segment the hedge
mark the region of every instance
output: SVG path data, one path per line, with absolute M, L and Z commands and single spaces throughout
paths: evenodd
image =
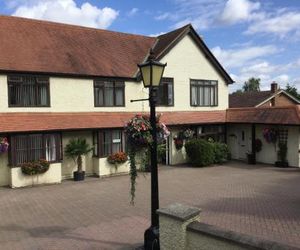
M 214 163 L 220 164 L 225 162 L 228 160 L 229 156 L 229 151 L 227 145 L 223 143 L 215 142 L 209 142 L 203 139 L 194 139 L 187 141 L 185 144 L 185 148 L 188 156 L 192 165 L 200 167 L 210 165 Z

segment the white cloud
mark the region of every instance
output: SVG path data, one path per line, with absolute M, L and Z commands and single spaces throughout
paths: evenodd
M 153 37 L 157 37 L 166 33 L 167 32 L 158 32 L 160 33 L 150 34 L 147 36 Z
M 230 0 L 226 1 L 222 0 L 173 0 L 175 9 L 171 12 L 160 13 L 154 18 L 157 20 L 169 20 L 174 22 L 172 28 L 177 28 L 186 24 L 191 23 L 197 29 L 203 30 L 217 26 L 230 25 L 240 22 L 254 20 L 263 18 L 264 14 L 262 11 L 259 11 L 261 6 L 259 2 L 248 0 Z
M 100 28 L 105 28 L 109 27 L 112 23 L 118 16 L 118 11 L 108 7 L 100 8 L 92 5 L 88 2 L 84 2 L 81 6 L 77 6 L 76 2 L 73 0 L 16 0 L 13 6 L 15 10 L 13 14 L 15 16 L 26 17 L 35 19 L 39 19 L 53 21 L 64 23 L 80 25 L 89 27 Z
M 211 49 L 211 50 L 218 60 L 224 65 L 229 68 L 234 68 L 241 67 L 253 60 L 261 58 L 267 55 L 278 53 L 279 51 L 276 46 L 272 45 L 267 45 L 263 46 L 254 46 L 237 49 L 231 49 L 225 50 L 218 46 Z
M 290 34 L 291 35 L 295 35 L 299 37 L 300 35 L 300 12 L 289 12 L 285 10 L 284 10 L 273 13 L 269 14 L 269 15 L 262 19 L 257 21 L 250 25 L 245 33 L 248 34 L 264 33 L 268 33 L 273 34 L 282 38 L 283 38 Z
M 228 0 L 222 13 L 221 14 L 220 21 L 225 23 L 228 24 L 233 24 L 242 21 L 247 21 L 257 16 L 254 12 L 256 10 L 260 9 L 260 3 L 258 2 L 253 2 L 246 0 Z
M 138 8 L 133 8 L 126 14 L 130 17 L 131 17 L 137 14 L 139 10 Z
M 284 85 L 288 83 L 290 79 L 290 77 L 286 74 L 280 74 L 282 75 L 278 75 L 273 78 L 274 81 L 280 83 L 282 85 Z
M 155 17 L 156 20 L 165 20 L 169 18 L 170 18 L 171 14 L 172 13 L 166 12 L 164 13 L 163 13 Z

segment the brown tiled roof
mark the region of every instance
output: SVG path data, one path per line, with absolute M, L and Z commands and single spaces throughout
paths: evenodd
M 215 58 L 190 24 L 155 38 L 146 36 L 136 35 L 97 29 L 64 24 L 9 16 L 0 16 L 0 71 L 5 72 L 9 71 L 43 73 L 63 75 L 118 77 L 132 78 L 136 77 L 138 63 L 143 63 L 152 47 L 158 59 L 165 54 L 187 34 L 190 34 L 195 40 L 199 47 L 228 83 L 234 82 Z
M 272 96 L 272 92 L 270 91 L 261 91 L 257 92 L 252 92 L 238 93 L 234 93 L 229 95 L 229 108 L 249 107 L 254 107 L 268 98 Z
M 137 64 L 142 62 L 146 56 L 150 48 L 154 45 L 156 38 L 122 33 L 70 25 L 28 19 L 8 16 L 0 16 L 0 71 L 7 71 L 36 72 L 67 74 L 90 76 L 103 76 L 134 77 L 137 70 Z
M 154 49 L 153 51 L 156 57 L 159 57 L 161 53 L 165 51 L 167 48 L 167 47 L 172 45 L 172 42 L 175 42 L 177 38 L 179 38 L 181 34 L 185 33 L 190 26 L 191 25 L 187 25 L 180 28 L 165 34 L 161 35 L 157 37 L 157 42 L 154 47 Z
M 293 105 L 295 106 L 283 107 L 277 107 L 255 108 L 232 108 L 227 110 L 226 121 L 228 123 L 246 123 L 267 124 L 271 124 L 294 125 L 300 125 L 300 105 Z
M 40 131 L 63 130 L 93 129 L 104 128 L 120 128 L 124 126 L 126 121 L 132 118 L 135 114 L 130 112 L 89 112 L 67 113 L 36 113 L 0 113 L 0 133 L 19 132 Z M 189 124 L 216 123 L 225 123 L 226 111 L 208 111 L 206 112 L 163 112 L 161 118 L 163 122 L 170 126 L 174 125 Z

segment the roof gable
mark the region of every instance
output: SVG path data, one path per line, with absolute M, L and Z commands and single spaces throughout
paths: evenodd
M 278 95 L 283 94 L 296 103 L 294 104 L 300 104 L 300 101 L 295 98 L 283 90 L 280 90 L 275 93 L 273 93 L 270 91 L 254 91 L 239 93 L 234 93 L 229 95 L 229 108 L 233 108 L 252 107 L 259 107 L 270 100 Z
M 294 97 L 284 90 L 279 90 L 268 98 L 257 104 L 256 107 L 258 107 L 269 101 L 278 95 L 282 94 L 284 95 L 291 100 L 296 104 L 300 104 L 300 101 L 296 98 Z
M 171 49 L 183 39 L 186 35 L 190 35 L 196 44 L 198 48 L 202 51 L 207 59 L 220 74 L 228 85 L 234 82 L 232 79 L 215 57 L 194 29 L 191 24 L 187 25 L 182 27 L 178 29 L 162 35 L 157 37 L 157 41 L 153 48 L 153 52 L 158 60 L 165 56 Z

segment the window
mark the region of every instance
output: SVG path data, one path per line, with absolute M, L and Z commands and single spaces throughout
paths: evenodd
M 125 104 L 125 96 L 124 91 L 125 87 L 124 82 L 120 81 L 104 80 L 95 80 L 94 85 L 94 95 L 95 107 L 105 107 L 120 106 L 124 106 Z
M 287 144 L 288 134 L 288 129 L 279 129 L 278 132 L 279 142 L 282 143 Z
M 190 81 L 191 99 L 191 106 L 217 106 L 218 104 L 218 83 L 217 81 L 205 80 L 192 80 Z
M 102 130 L 104 131 L 99 131 L 94 133 L 94 140 L 93 138 L 94 144 L 94 156 L 104 157 L 121 151 L 124 151 L 123 134 L 121 130 Z
M 50 105 L 49 78 L 40 76 L 28 76 L 22 75 L 24 76 L 8 76 L 8 101 L 10 107 L 49 107 Z
M 162 78 L 159 88 L 157 92 L 157 105 L 160 106 L 172 106 L 174 105 L 174 101 L 173 84 L 173 78 Z
M 45 159 L 50 162 L 58 162 L 61 158 L 61 136 L 57 132 L 52 134 L 31 134 L 11 136 L 10 155 L 10 161 L 13 166 L 17 165 L 21 163 L 35 161 L 41 159 Z
M 198 138 L 207 139 L 211 138 L 215 141 L 220 142 L 224 142 L 225 140 L 225 126 L 223 125 L 204 125 L 202 126 L 197 128 L 197 134 Z

